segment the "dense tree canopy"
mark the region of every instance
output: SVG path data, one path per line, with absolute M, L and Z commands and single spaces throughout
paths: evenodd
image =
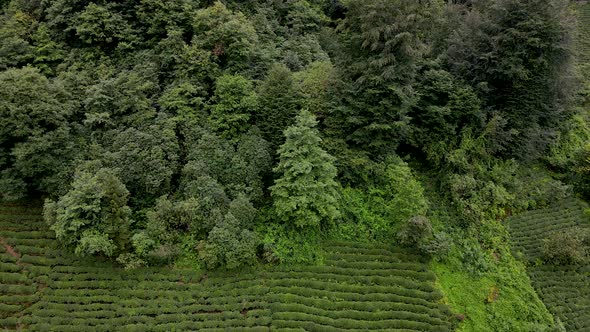
M 46 197 L 45 216 L 60 241 L 80 255 L 98 255 L 116 258 L 128 267 L 180 261 L 207 268 L 236 268 L 261 261 L 306 262 L 317 260 L 318 240 L 326 237 L 349 238 L 365 241 L 401 241 L 426 253 L 446 246 L 444 228 L 473 229 L 516 212 L 552 202 L 571 192 L 565 181 L 587 198 L 589 194 L 587 96 L 577 93 L 572 16 L 566 0 L 415 1 L 411 0 L 298 0 L 198 1 L 194 0 L 88 1 L 0 1 L 0 198 L 7 200 L 31 196 Z M 431 210 L 423 183 L 435 189 L 457 217 L 443 226 L 428 223 Z M 533 175 L 532 167 L 550 168 L 555 179 Z M 477 243 L 494 242 L 482 234 Z

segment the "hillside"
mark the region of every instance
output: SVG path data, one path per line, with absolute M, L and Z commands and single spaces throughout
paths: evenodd
M 0 0 L 0 328 L 31 331 L 198 330 L 545 332 L 556 332 L 563 320 L 569 328 L 586 329 L 586 262 L 590 260 L 590 239 L 583 238 L 583 207 L 571 197 L 590 202 L 590 3 L 566 0 L 71 0 Z M 561 278 L 569 284 L 556 286 L 551 278 Z
M 441 295 L 434 284 L 436 278 L 420 257 L 390 247 L 346 242 L 332 242 L 324 249 L 329 252 L 322 266 L 271 268 L 261 271 L 221 272 L 208 273 L 190 270 L 146 269 L 126 271 L 105 262 L 82 261 L 57 248 L 53 234 L 41 220 L 40 209 L 31 206 L 1 205 L 0 210 L 1 270 L 0 324 L 3 328 L 33 331 L 173 331 L 188 330 L 211 331 L 221 330 L 260 331 L 278 330 L 297 331 L 452 331 L 453 316 L 448 307 L 440 303 Z

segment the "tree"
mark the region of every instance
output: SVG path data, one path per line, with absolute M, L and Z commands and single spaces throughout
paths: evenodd
M 408 220 L 406 224 L 398 234 L 398 238 L 401 244 L 410 248 L 419 249 L 424 246 L 427 242 L 432 237 L 433 233 L 432 225 L 427 217 L 421 216 L 414 216 Z
M 28 37 L 32 31 L 36 22 L 34 18 L 11 5 L 6 8 L 6 12 L 0 18 L 0 70 L 4 70 L 7 68 L 23 64 L 32 58 L 32 52 Z
M 151 125 L 148 130 L 142 131 L 133 128 L 129 128 L 121 131 L 113 131 L 109 132 L 112 143 L 110 151 L 106 153 L 104 159 L 110 167 L 117 170 L 120 177 L 133 195 L 131 200 L 137 205 L 148 202 L 168 192 L 171 188 L 172 177 L 178 169 L 178 141 L 172 128 L 168 124 Z
M 0 116 L 2 120 L 0 124 L 0 164 L 3 168 L 0 172 L 0 184 L 2 196 L 17 198 L 27 193 L 29 189 L 45 191 L 49 188 L 41 184 L 46 180 L 58 173 L 68 166 L 69 162 L 75 154 L 69 155 L 73 150 L 72 136 L 69 128 L 68 117 L 72 115 L 75 105 L 60 81 L 47 79 L 34 68 L 27 67 L 20 69 L 10 69 L 0 73 Z M 31 157 L 41 162 L 33 164 Z
M 79 256 L 100 255 L 111 257 L 126 250 L 129 242 L 129 232 L 131 211 L 127 204 L 129 193 L 114 171 L 106 168 L 101 168 L 95 174 L 84 171 L 77 173 L 69 192 L 56 201 L 46 200 L 44 208 L 44 218 L 56 235 L 57 239 L 65 246 L 74 249 Z
M 286 142 L 278 149 L 280 162 L 274 170 L 279 177 L 271 188 L 274 209 L 278 218 L 282 221 L 298 228 L 326 226 L 335 219 L 339 217 L 338 202 L 337 196 L 338 184 L 335 180 L 337 173 L 333 157 L 320 147 L 321 139 L 316 128 L 317 122 L 314 116 L 308 110 L 302 110 L 296 118 L 296 123 L 285 131 Z
M 508 128 L 514 131 L 515 137 L 506 143 L 508 147 L 506 154 L 523 159 L 530 160 L 539 157 L 554 137 L 556 125 L 566 117 L 567 102 L 576 90 L 572 84 L 572 32 L 576 29 L 571 25 L 572 20 L 568 10 L 569 2 L 560 0 L 494 0 L 476 2 L 463 20 L 462 26 L 451 35 L 449 48 L 447 52 L 448 63 L 453 73 L 464 79 L 472 86 L 476 88 L 489 114 L 493 111 L 508 121 Z
M 225 7 L 222 2 L 216 1 L 213 6 L 197 11 L 194 17 L 194 23 L 193 27 L 194 33 L 193 44 L 204 50 L 208 51 L 216 60 L 222 68 L 230 68 L 235 70 L 247 68 L 255 46 L 258 42 L 258 37 L 254 28 L 251 23 L 242 12 L 233 12 Z
M 409 112 L 411 129 L 410 143 L 425 153 L 429 161 L 438 166 L 444 158 L 446 152 L 455 148 L 459 145 L 462 131 L 466 128 L 471 128 L 477 131 L 481 130 L 482 122 L 484 117 L 481 107 L 481 102 L 476 93 L 470 86 L 463 84 L 455 77 L 447 71 L 439 69 L 429 69 L 421 73 L 415 89 L 419 99 Z
M 341 105 L 332 111 L 331 129 L 348 143 L 370 152 L 376 156 L 393 152 L 409 133 L 407 112 L 415 100 L 414 92 L 411 86 L 417 74 L 417 70 L 428 50 L 423 39 L 425 18 L 429 13 L 429 1 L 401 0 L 354 0 L 348 2 L 348 11 L 345 19 L 340 24 L 342 48 L 337 50 L 335 56 L 342 80 L 338 93 L 341 99 Z
M 205 262 L 208 268 L 214 268 L 222 266 L 228 269 L 232 269 L 237 268 L 243 265 L 251 265 L 256 262 L 256 247 L 258 243 L 258 237 L 252 230 L 254 220 L 256 216 L 256 210 L 245 196 L 239 196 L 230 203 L 228 210 L 222 221 L 221 219 L 210 232 L 207 239 L 201 249 L 199 255 Z
M 164 38 L 169 28 L 180 28 L 183 32 L 191 31 L 191 18 L 196 11 L 197 1 L 191 0 L 172 1 L 154 0 L 141 0 L 136 10 L 138 19 L 143 29 L 145 29 L 145 35 L 157 40 Z
M 76 36 L 85 44 L 95 46 L 99 46 L 103 48 L 108 47 L 114 47 L 123 42 L 130 43 L 134 41 L 134 32 L 130 25 L 120 13 L 114 10 L 113 6 L 108 5 L 104 6 L 98 5 L 94 3 L 90 3 L 85 7 L 83 11 L 76 16 L 72 29 L 76 31 Z
M 260 87 L 260 111 L 256 118 L 256 122 L 260 129 L 264 138 L 271 144 L 271 150 L 274 152 L 284 141 L 282 134 L 285 129 L 293 124 L 294 119 L 300 106 L 298 95 L 294 81 L 293 75 L 289 69 L 285 66 L 280 64 L 275 64 L 270 69 L 264 81 Z
M 211 113 L 212 126 L 220 133 L 222 137 L 232 140 L 236 140 L 240 134 L 247 132 L 250 126 L 250 119 L 257 112 L 258 100 L 257 95 L 254 90 L 251 81 L 239 75 L 225 75 L 217 78 L 215 93 L 213 99 L 216 104 L 212 106 Z

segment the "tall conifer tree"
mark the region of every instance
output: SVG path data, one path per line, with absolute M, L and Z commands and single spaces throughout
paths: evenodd
M 313 114 L 306 110 L 302 110 L 296 118 L 296 124 L 284 130 L 286 141 L 278 150 L 280 158 L 279 165 L 273 170 L 281 176 L 270 189 L 274 202 L 274 207 L 277 215 L 283 222 L 287 222 L 300 228 L 309 226 L 313 227 L 324 226 L 339 216 L 337 205 L 337 189 L 338 185 L 335 179 L 337 172 L 334 162 L 335 158 L 331 156 L 320 147 L 321 139 L 316 128 L 317 122 Z

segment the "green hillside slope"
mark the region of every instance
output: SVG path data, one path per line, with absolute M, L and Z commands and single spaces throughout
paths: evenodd
M 110 263 L 85 262 L 56 249 L 52 233 L 42 221 L 39 208 L 3 205 L 0 209 L 1 268 L 0 277 L 0 327 L 38 331 L 176 331 L 184 330 L 219 331 L 227 330 L 252 331 L 284 330 L 289 331 L 452 331 L 452 314 L 447 306 L 440 303 L 442 295 L 435 287 L 435 276 L 419 257 L 393 248 L 340 242 L 327 245 L 328 254 L 324 265 L 292 268 L 279 267 L 261 271 L 205 273 L 185 270 L 143 269 L 128 271 L 113 267 Z

